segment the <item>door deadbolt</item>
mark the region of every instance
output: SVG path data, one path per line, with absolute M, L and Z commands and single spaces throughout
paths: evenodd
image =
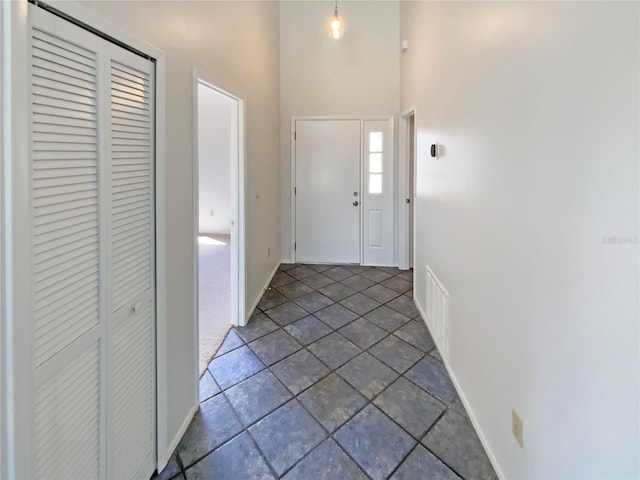
M 356 191 L 354 191 L 353 194 L 354 197 L 357 197 L 358 196 L 358 192 Z
M 353 206 L 358 206 L 359 204 L 359 203 L 357 200 L 353 202 Z

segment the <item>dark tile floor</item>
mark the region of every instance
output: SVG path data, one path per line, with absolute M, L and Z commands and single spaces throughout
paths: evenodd
M 412 275 L 393 268 L 315 265 L 282 265 L 260 302 L 248 326 L 231 330 L 200 382 L 201 407 L 167 467 L 157 478 L 204 479 L 388 479 L 492 479 L 497 478 L 412 300 Z

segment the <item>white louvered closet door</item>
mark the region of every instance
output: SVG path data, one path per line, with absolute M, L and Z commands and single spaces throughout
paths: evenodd
M 110 413 L 109 454 L 110 476 L 118 479 L 141 478 L 153 471 L 155 462 L 155 339 L 154 264 L 153 157 L 153 105 L 153 63 L 115 46 L 110 46 L 109 79 L 110 109 L 108 143 L 110 162 L 110 184 L 109 278 L 109 397 Z
M 30 5 L 33 22 L 31 56 L 31 99 L 32 119 L 31 146 L 32 232 L 35 390 L 34 425 L 35 475 L 39 478 L 106 478 L 106 375 L 106 318 L 102 295 L 103 286 L 106 282 L 104 237 L 101 215 L 103 164 L 99 143 L 99 114 L 104 104 L 100 98 L 100 40 L 80 28 L 72 27 Z
M 33 5 L 29 5 L 31 28 L 31 137 L 30 162 L 32 279 L 34 396 L 33 401 L 33 477 L 50 479 L 149 478 L 155 467 L 155 336 L 153 204 L 153 64 Z

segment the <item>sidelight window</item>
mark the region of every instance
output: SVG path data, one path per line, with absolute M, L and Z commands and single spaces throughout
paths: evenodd
M 383 174 L 383 132 L 369 132 L 369 139 L 368 149 L 369 155 L 369 166 L 368 170 L 369 178 L 369 194 L 382 194 Z

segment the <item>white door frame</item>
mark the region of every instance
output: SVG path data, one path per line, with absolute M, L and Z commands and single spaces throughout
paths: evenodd
M 417 107 L 413 105 L 402 112 L 400 116 L 399 132 L 398 193 L 397 197 L 398 213 L 398 230 L 399 268 L 405 270 L 409 269 L 409 228 L 410 222 L 414 222 L 414 251 L 415 249 L 415 204 L 413 210 L 414 213 L 413 218 L 409 218 L 410 207 L 406 203 L 410 190 L 410 162 L 414 162 L 414 194 L 415 192 L 415 171 L 417 156 L 417 131 L 415 119 L 416 115 Z M 414 115 L 414 144 L 413 146 L 414 158 L 410 158 L 410 152 L 409 143 L 411 138 L 410 131 L 410 117 Z
M 231 227 L 231 324 L 235 326 L 243 326 L 247 324 L 246 311 L 246 252 L 245 229 L 246 161 L 246 103 L 245 96 L 228 88 L 222 88 L 216 78 L 194 67 L 193 72 L 193 201 L 194 227 L 194 296 L 193 294 L 195 329 L 194 345 L 195 399 L 199 399 L 199 384 L 198 380 L 199 362 L 199 251 L 198 243 L 199 225 L 199 123 L 198 112 L 199 104 L 198 85 L 206 86 L 232 100 L 232 121 L 237 127 L 232 126 L 231 165 L 231 209 L 232 214 Z
M 7 432 L 5 384 L 6 380 L 5 369 L 5 347 L 4 343 L 7 333 L 5 326 L 5 302 L 4 275 L 5 269 L 4 224 L 4 151 L 6 142 L 5 137 L 4 120 L 5 108 L 4 110 L 5 77 L 9 72 L 5 71 L 6 64 L 4 60 L 6 56 L 5 47 L 0 47 L 0 433 L 0 458 L 0 479 L 8 478 L 7 471 L 7 457 L 5 432 Z M 3 6 L 0 4 L 0 32 L 5 32 L 4 19 L 6 15 Z M 9 40 L 5 34 L 0 35 L 0 45 L 6 46 Z
M 355 115 L 338 115 L 334 116 L 291 116 L 290 136 L 291 152 L 290 156 L 291 160 L 290 175 L 290 201 L 291 209 L 290 216 L 291 220 L 290 245 L 290 254 L 289 258 L 295 263 L 296 255 L 295 249 L 296 235 L 296 200 L 295 196 L 296 174 L 296 147 L 295 143 L 296 121 L 313 120 L 324 121 L 337 120 L 356 120 L 360 121 L 360 129 L 361 151 L 359 163 L 361 181 L 362 183 L 363 161 L 363 145 L 364 140 L 363 135 L 364 121 L 388 121 L 393 119 L 394 115 L 373 115 L 369 116 Z M 362 208 L 360 208 L 360 235 L 359 239 L 360 259 L 360 265 L 363 260 L 363 217 L 364 213 Z M 395 149 L 392 153 L 395 162 Z
M 5 175 L 2 182 L 3 200 L 3 255 L 5 262 L 3 283 L 4 289 L 3 330 L 3 383 L 4 401 L 2 415 L 3 424 L 0 455 L 3 478 L 32 478 L 33 457 L 31 432 L 32 428 L 32 412 L 26 398 L 33 398 L 33 382 L 31 297 L 26 293 L 30 290 L 32 275 L 29 267 L 30 249 L 25 239 L 30 238 L 31 232 L 28 223 L 29 189 L 11 187 L 27 185 L 29 180 L 29 131 L 29 24 L 27 0 L 1 2 L 2 16 L 3 135 L 2 168 Z M 156 449 L 158 471 L 162 470 L 167 463 L 172 452 L 167 438 L 168 426 L 167 310 L 166 297 L 167 286 L 166 163 L 166 60 L 165 53 L 76 2 L 54 2 L 56 10 L 107 36 L 116 39 L 155 60 L 156 78 L 155 166 L 156 256 L 156 349 L 157 442 Z

